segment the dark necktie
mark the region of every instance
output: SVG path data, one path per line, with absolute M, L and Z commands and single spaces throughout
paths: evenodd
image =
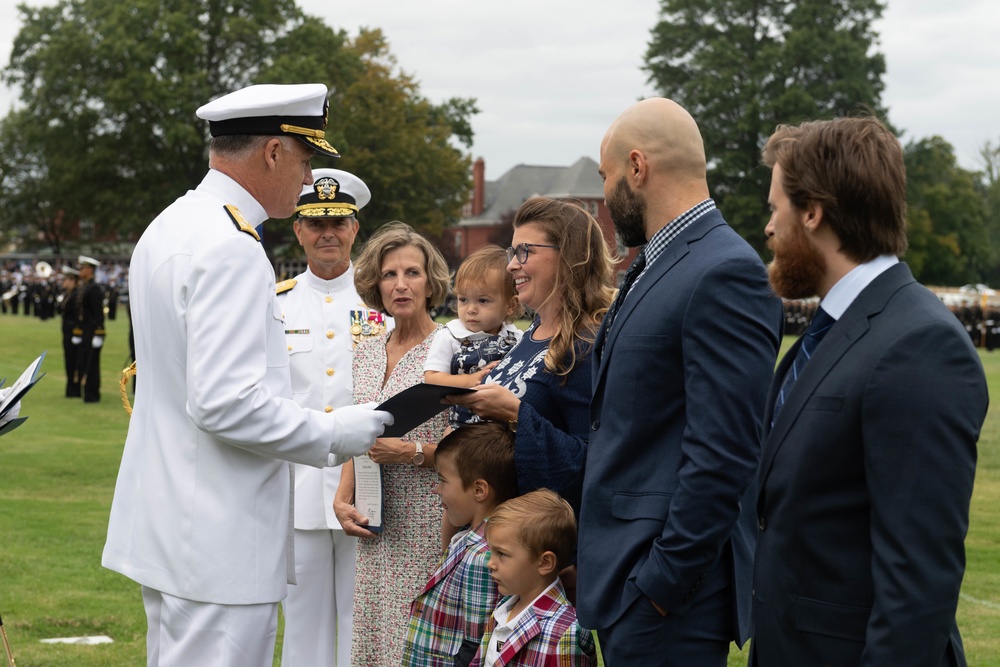
M 803 336 L 801 343 L 791 366 L 786 373 L 783 383 L 776 399 L 772 417 L 772 425 L 776 419 L 784 403 L 792 388 L 819 344 L 836 321 L 823 308 L 818 308 L 809 326 Z
M 627 270 L 620 288 L 606 316 L 607 325 L 605 328 L 605 342 L 610 331 L 616 316 L 628 293 L 635 281 L 646 265 L 645 247 L 636 257 Z

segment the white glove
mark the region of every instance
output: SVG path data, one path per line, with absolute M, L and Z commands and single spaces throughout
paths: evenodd
M 391 413 L 374 409 L 378 404 L 373 402 L 368 404 L 347 406 L 336 409 L 332 414 L 334 420 L 334 437 L 330 452 L 338 459 L 333 465 L 340 463 L 347 457 L 362 455 L 370 449 L 376 440 L 384 431 L 386 425 L 390 425 L 395 421 Z
M 20 405 L 20 401 L 19 401 L 12 406 L 11 406 L 6 414 L 2 417 L 0 417 L 0 426 L 1 426 L 15 419 L 19 416 Z M 0 389 L 0 402 L 7 396 L 9 392 L 13 390 L 13 387 L 9 387 L 5 389 Z
M 72 336 L 71 339 L 71 343 L 74 345 L 78 345 L 82 343 L 82 337 L 80 336 Z
M 94 336 L 91 343 L 92 344 L 92 348 L 97 349 L 101 348 L 103 344 L 103 337 L 98 336 Z

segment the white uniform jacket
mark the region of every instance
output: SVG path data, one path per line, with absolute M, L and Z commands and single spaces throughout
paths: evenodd
M 236 206 L 251 228 L 268 218 L 260 204 L 232 179 L 212 169 L 198 187 L 178 199 L 151 223 L 135 247 L 130 268 L 129 286 L 136 345 L 137 391 L 110 515 L 108 536 L 101 563 L 145 586 L 185 599 L 218 604 L 274 603 L 284 598 L 289 569 L 285 548 L 289 534 L 289 468 L 283 459 L 318 467 L 327 465 L 334 429 L 332 415 L 300 408 L 291 398 L 288 356 L 272 267 L 256 237 L 240 230 L 224 207 Z
M 383 317 L 363 304 L 354 286 L 354 271 L 352 265 L 344 274 L 331 280 L 323 280 L 309 270 L 278 286 L 278 302 L 285 324 L 285 337 L 290 363 L 293 398 L 301 407 L 327 412 L 353 403 L 352 359 L 354 344 L 351 327 L 371 322 L 368 336 L 384 333 Z M 333 500 L 339 484 L 341 467 L 319 469 L 296 465 L 295 477 L 294 526 L 300 530 L 341 529 L 333 510 Z

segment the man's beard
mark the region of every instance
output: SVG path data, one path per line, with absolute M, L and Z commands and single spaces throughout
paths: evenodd
M 803 226 L 795 220 L 792 224 L 792 233 L 786 240 L 778 242 L 777 236 L 772 236 L 766 244 L 775 256 L 768 267 L 769 281 L 776 294 L 786 299 L 800 299 L 818 295 L 821 282 L 826 272 L 826 263 L 824 257 L 810 244 Z
M 611 197 L 606 199 L 606 205 L 610 214 L 620 241 L 627 247 L 637 247 L 647 243 L 645 228 L 645 217 L 646 203 L 641 197 L 630 190 L 623 175 L 616 183 L 611 193 Z

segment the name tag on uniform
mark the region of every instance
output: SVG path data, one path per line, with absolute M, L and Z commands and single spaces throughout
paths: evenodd
M 286 329 L 284 334 L 310 334 L 310 329 Z

